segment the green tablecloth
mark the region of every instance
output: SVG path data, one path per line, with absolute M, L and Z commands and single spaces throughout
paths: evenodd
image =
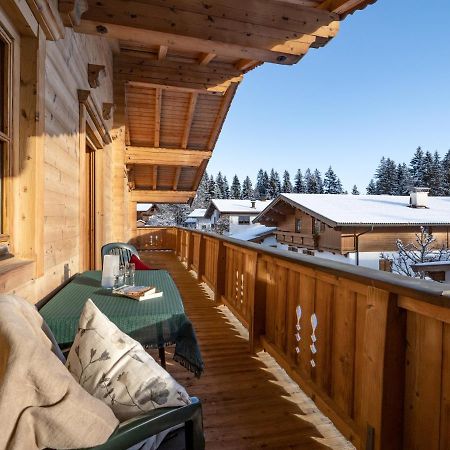
M 80 315 L 87 298 L 91 298 L 98 308 L 114 323 L 123 331 L 144 345 L 155 347 L 161 347 L 165 345 L 175 344 L 175 351 L 174 358 L 183 365 L 198 375 L 203 371 L 203 363 L 193 327 L 191 323 L 185 314 L 182 300 L 175 284 L 168 272 L 163 270 L 151 270 L 149 271 L 136 271 L 136 285 L 149 285 L 156 286 L 158 291 L 163 291 L 163 297 L 140 302 L 120 296 L 112 295 L 111 291 L 101 288 L 101 271 L 86 272 L 77 276 L 40 309 L 41 314 L 54 334 L 58 344 L 63 345 L 71 344 L 76 334 Z

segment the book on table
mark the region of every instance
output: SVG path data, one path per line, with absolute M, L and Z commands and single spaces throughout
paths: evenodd
M 152 286 L 133 286 L 125 285 L 120 287 L 113 290 L 113 294 L 130 298 L 138 301 L 151 300 L 149 299 L 159 298 L 163 296 L 163 291 L 157 291 L 156 287 Z

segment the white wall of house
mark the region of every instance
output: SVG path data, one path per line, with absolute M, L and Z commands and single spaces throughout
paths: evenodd
M 237 215 L 233 214 L 229 216 L 230 222 L 230 227 L 229 234 L 231 234 L 244 230 L 253 226 L 252 220 L 256 217 L 257 214 L 252 215 L 246 214 L 241 214 Z M 239 217 L 244 218 L 242 217 L 249 218 L 247 224 L 245 224 L 239 223 Z

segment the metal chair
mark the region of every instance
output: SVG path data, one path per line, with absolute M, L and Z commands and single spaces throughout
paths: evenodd
M 101 250 L 102 260 L 102 266 L 103 264 L 103 260 L 105 255 L 119 255 L 120 260 L 120 264 L 123 265 L 130 261 L 132 255 L 136 255 L 139 259 L 139 254 L 136 248 L 132 245 L 124 243 L 118 242 L 113 243 L 109 243 L 104 245 Z

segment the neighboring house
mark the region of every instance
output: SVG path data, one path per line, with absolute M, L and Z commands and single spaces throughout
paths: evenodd
M 433 261 L 431 262 L 417 263 L 411 266 L 415 272 L 423 272 L 428 277 L 436 281 L 445 282 L 450 283 L 450 261 Z
M 145 225 L 148 220 L 158 209 L 157 205 L 150 203 L 138 203 L 136 209 L 137 207 L 137 219 L 143 221 Z
M 185 221 L 185 226 L 189 228 L 206 231 L 211 229 L 211 223 L 210 219 L 205 217 L 206 209 L 199 208 L 192 211 L 187 217 Z
M 266 246 L 277 247 L 277 242 L 275 232 L 277 227 L 267 227 L 263 225 L 258 224 L 251 227 L 246 227 L 242 230 L 239 230 L 235 233 L 228 236 L 232 238 L 260 244 Z
M 229 219 L 229 232 L 225 234 L 233 234 L 246 228 L 254 227 L 253 220 L 265 207 L 269 205 L 270 201 L 257 201 L 247 200 L 225 199 L 212 199 L 209 206 L 206 211 L 205 217 L 211 220 L 211 226 L 213 230 L 219 219 Z
M 428 192 L 423 189 L 416 189 L 408 196 L 368 195 L 302 194 L 281 194 L 263 211 L 253 221 L 269 226 L 277 226 L 276 234 L 279 248 L 320 256 L 373 268 L 379 268 L 380 252 L 393 252 L 397 251 L 396 240 L 400 239 L 406 244 L 414 242 L 421 226 L 427 227 L 437 241 L 435 245 L 449 247 L 450 229 L 450 197 L 428 197 Z

